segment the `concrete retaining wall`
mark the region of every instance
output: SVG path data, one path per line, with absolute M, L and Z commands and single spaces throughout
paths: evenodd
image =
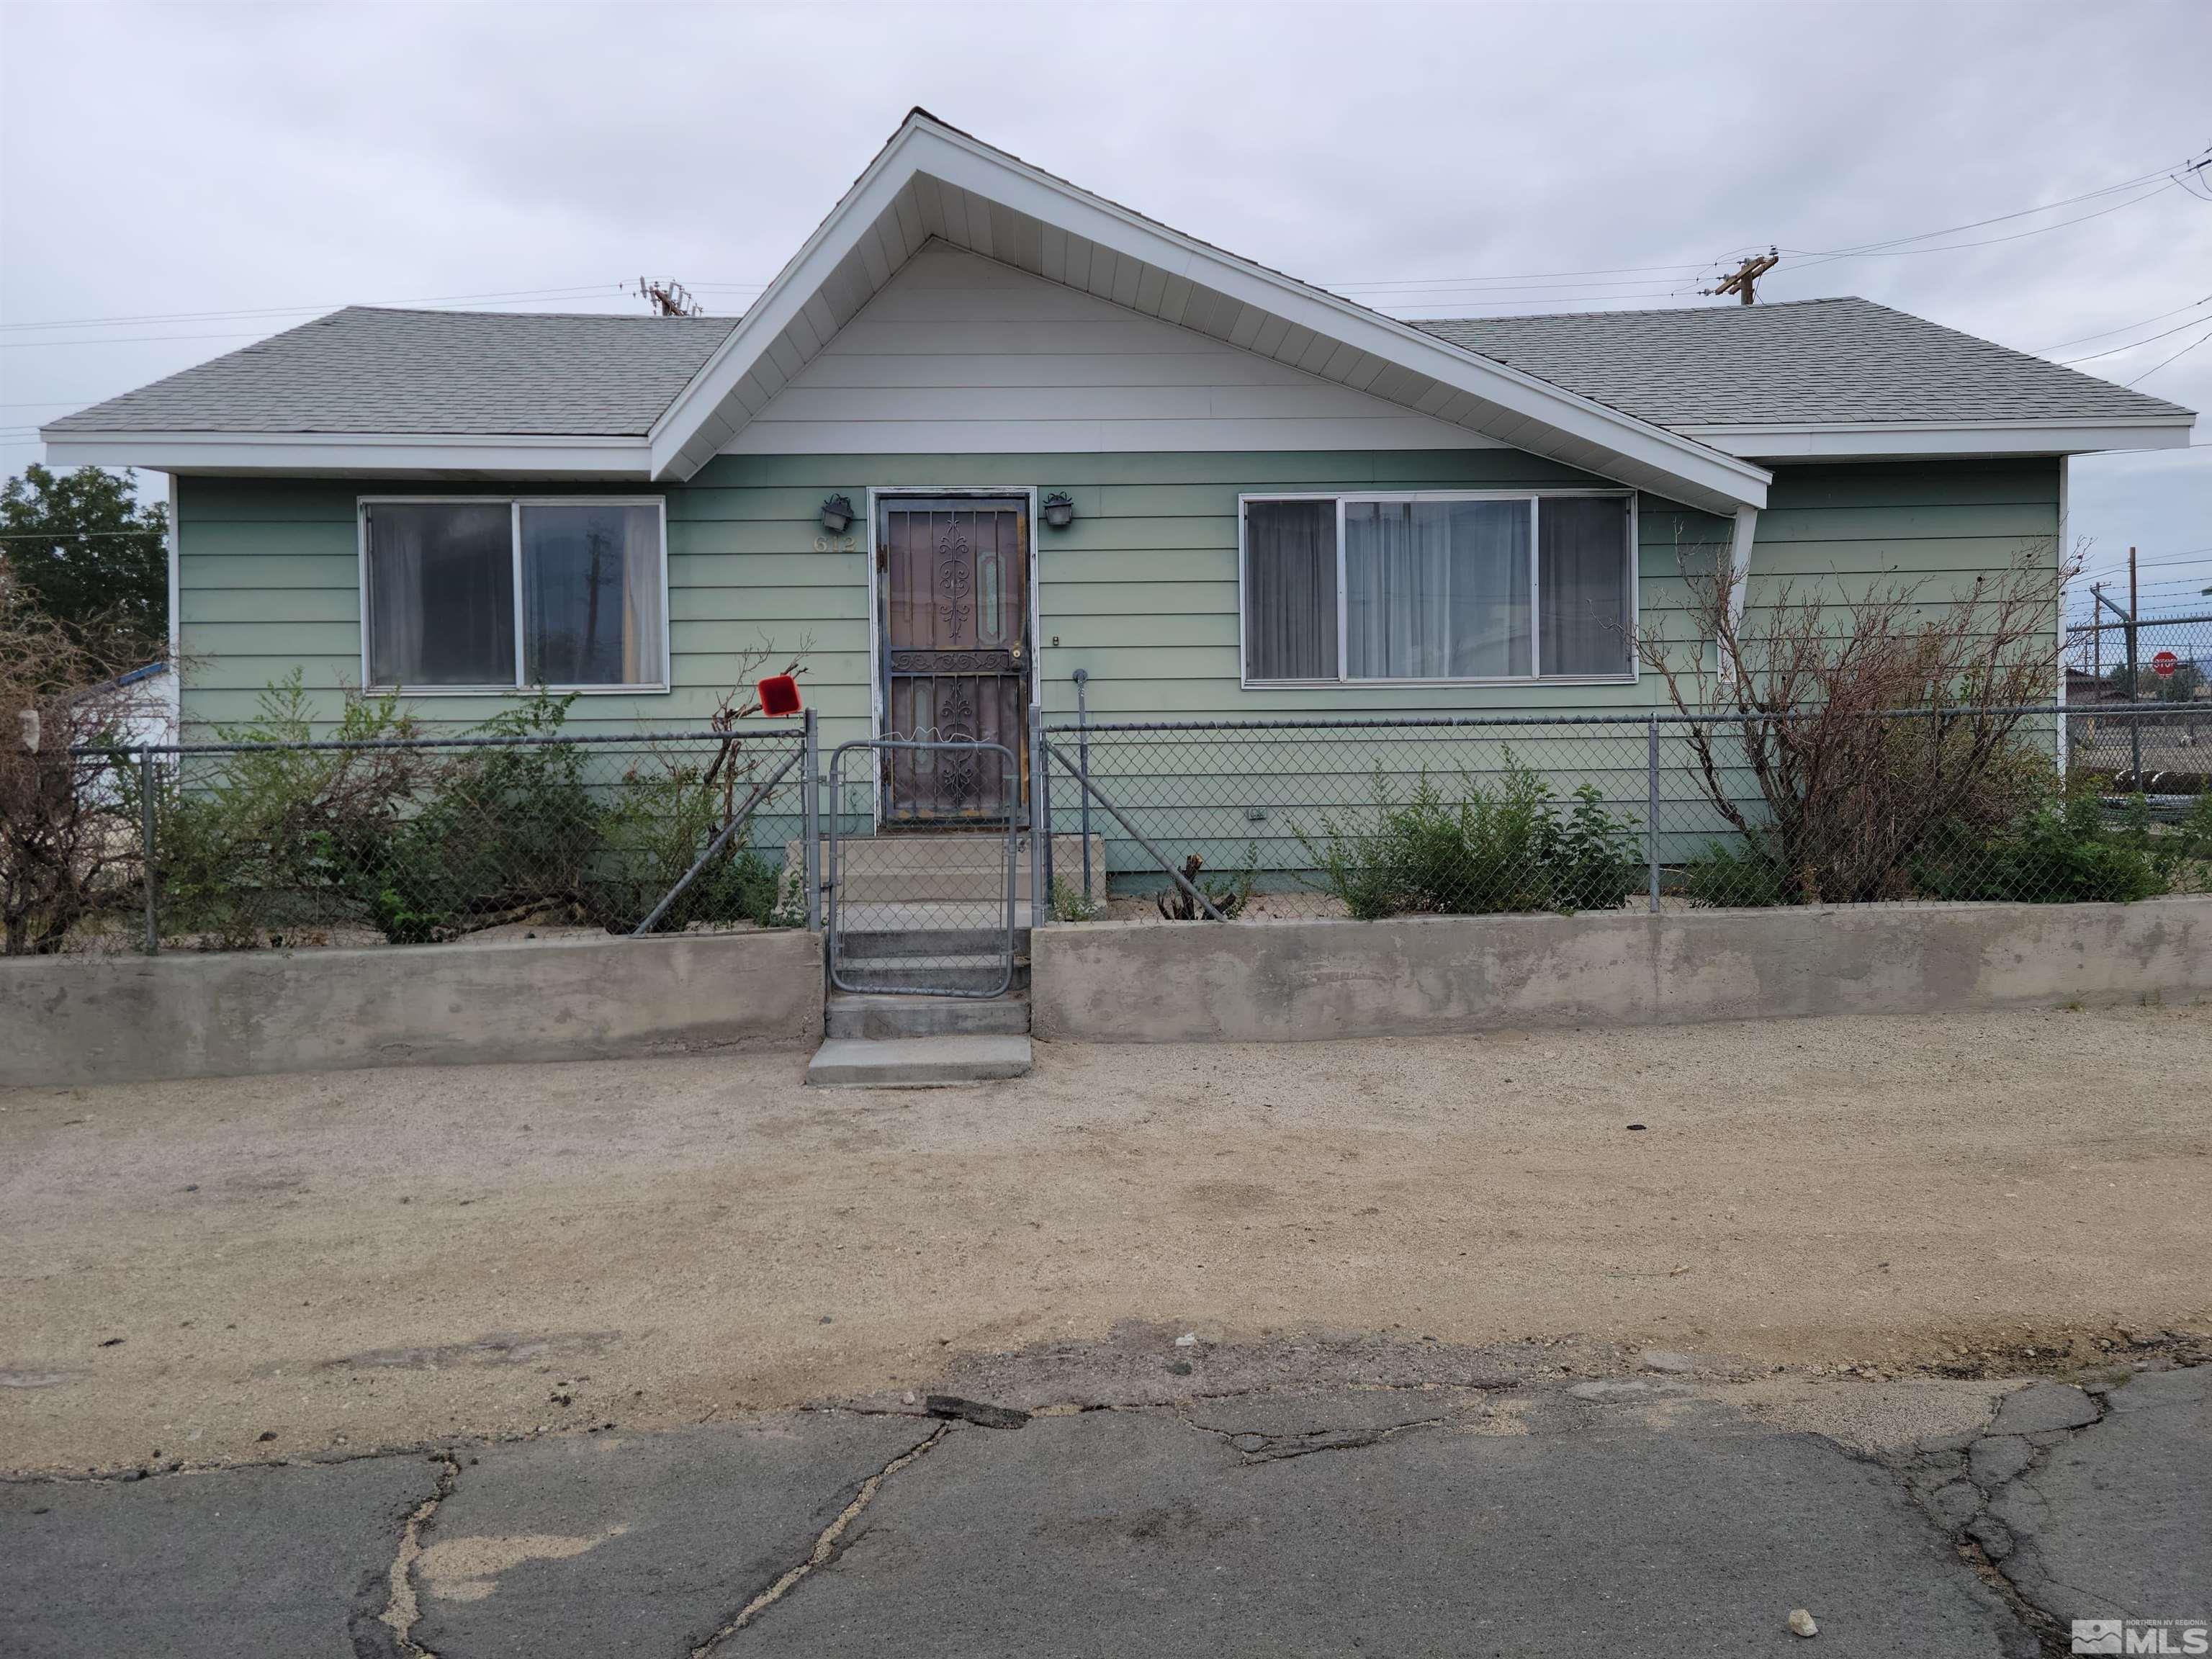
M 730 1046 L 798 1047 L 820 1040 L 823 1019 L 820 938 L 796 929 L 636 940 L 617 939 L 91 959 L 35 958 L 0 962 L 0 1085 L 68 1085 L 368 1066 L 622 1057 Z
M 2194 1001 L 2212 994 L 2212 898 L 2190 897 L 2123 905 L 1936 905 L 1584 916 L 1425 917 L 1375 922 L 1106 923 L 1042 927 L 1032 937 L 1033 1028 L 1040 1037 L 1103 1042 L 1272 1041 L 1431 1034 L 1529 1026 L 1665 1024 L 1834 1013 L 1886 1013 L 2150 1000 Z

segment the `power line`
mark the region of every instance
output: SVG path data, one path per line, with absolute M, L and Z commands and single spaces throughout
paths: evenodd
M 2199 317 L 2128 344 L 2063 360 L 2055 360 L 2061 367 L 2131 351 L 2155 341 L 2203 324 L 2209 319 Z
M 2053 202 L 1927 232 L 1828 250 L 1785 250 L 1793 256 L 1802 258 L 1835 257 L 1866 253 L 2028 216 L 2134 188 L 2155 178 L 2171 180 L 2175 169 L 2160 168 L 2134 178 Z M 2184 164 L 2185 171 L 2193 171 L 2207 166 L 2207 161 L 2193 159 Z
M 1990 239 L 1928 247 L 1887 246 L 1873 248 L 1864 252 L 1838 253 L 1801 262 L 1794 269 L 1801 270 L 1848 258 L 1890 257 L 1968 250 L 2031 238 L 2092 220 L 2137 204 L 2175 186 L 2170 179 L 2136 196 L 2112 205 L 2050 225 Z
M 163 532 L 150 526 L 135 530 L 94 532 L 64 530 L 45 532 L 0 533 L 0 541 L 43 541 L 154 535 L 161 535 Z
M 2151 375 L 2212 340 L 2212 328 L 2206 333 L 2148 370 L 2124 384 L 2131 389 Z
M 2212 294 L 2198 301 L 2118 327 L 2084 337 L 2080 337 L 2039 349 L 2035 355 L 2046 355 L 2069 346 L 2129 331 L 2136 328 L 2212 303 Z

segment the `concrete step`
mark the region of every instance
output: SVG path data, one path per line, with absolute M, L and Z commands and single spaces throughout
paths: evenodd
M 907 927 L 890 929 L 861 928 L 841 923 L 836 941 L 840 959 L 847 961 L 890 957 L 968 955 L 999 957 L 1004 954 L 1006 934 L 1005 927 L 927 929 Z M 1027 958 L 1030 930 L 1024 926 L 1014 930 L 1013 950 L 1018 958 Z
M 1025 995 L 1012 994 L 994 999 L 859 994 L 833 991 L 827 1001 L 825 1019 L 827 1037 L 884 1039 L 951 1035 L 1026 1035 L 1030 1030 L 1030 1004 Z
M 848 899 L 836 906 L 836 919 L 840 934 L 975 932 L 1003 936 L 1008 915 L 1002 895 L 992 901 L 943 901 L 915 903 L 874 901 L 858 903 Z M 1014 924 L 1024 936 L 1033 919 L 1030 903 L 1024 897 L 1014 908 Z
M 1032 1060 L 1031 1041 L 1025 1035 L 945 1035 L 887 1039 L 836 1038 L 824 1042 L 808 1066 L 805 1081 L 812 1086 L 915 1087 L 945 1086 L 1018 1077 L 1030 1071 Z
M 1002 988 L 1013 991 L 1025 990 L 1029 981 L 1029 963 L 1017 957 L 1008 981 L 1006 957 L 999 953 L 917 953 L 850 959 L 841 957 L 836 965 L 836 985 L 840 989 L 865 992 L 879 990 L 957 991 L 994 994 Z
M 891 832 L 839 837 L 840 894 L 845 904 L 1005 905 L 1007 847 L 1004 832 Z M 1085 842 L 1080 836 L 1060 834 L 1053 838 L 1056 874 L 1080 887 Z M 1026 906 L 1031 896 L 1031 838 L 1024 832 L 1015 838 L 1013 877 L 1018 901 Z M 1095 833 L 1089 840 L 1095 886 L 1104 890 L 1104 836 Z M 787 878 L 799 885 L 803 842 L 793 839 L 785 845 Z M 828 874 L 826 839 L 820 848 L 821 867 Z

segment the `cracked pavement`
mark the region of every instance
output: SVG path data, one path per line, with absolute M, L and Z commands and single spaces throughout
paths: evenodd
M 661 1431 L 572 1433 L 356 1459 L 0 1486 L 0 1649 L 27 1659 L 115 1653 L 437 1656 L 900 1654 L 1782 1653 L 1793 1607 L 1814 1613 L 1823 1653 L 2033 1658 L 2066 1652 L 2065 1622 L 2078 1616 L 2201 1617 L 2212 1610 L 2212 1366 L 2112 1365 L 2082 1381 L 1805 1379 L 1660 1353 L 1594 1376 L 1516 1352 L 1368 1357 L 1397 1387 L 1347 1382 L 1329 1363 L 1248 1389 L 1250 1355 L 1150 1333 L 1097 1352 L 1086 1372 L 1071 1346 L 979 1364 L 1006 1411 L 962 1400 L 866 1401 Z

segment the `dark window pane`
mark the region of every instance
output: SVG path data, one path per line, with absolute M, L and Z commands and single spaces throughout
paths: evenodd
M 1539 502 L 1539 604 L 1540 630 L 1540 668 L 1543 676 L 1623 675 L 1630 672 L 1633 656 L 1629 586 L 1628 503 L 1624 498 L 1551 498 Z
M 372 684 L 392 686 L 510 686 L 514 684 L 513 556 L 510 507 L 502 503 L 378 503 L 368 507 L 369 672 Z
M 525 611 L 525 674 L 529 684 L 556 686 L 659 684 L 664 682 L 660 532 L 658 510 L 649 506 L 578 503 L 525 507 L 521 509 Z
M 1334 501 L 1249 502 L 1246 510 L 1245 646 L 1247 678 L 1255 680 L 1333 679 L 1337 677 L 1337 585 Z

